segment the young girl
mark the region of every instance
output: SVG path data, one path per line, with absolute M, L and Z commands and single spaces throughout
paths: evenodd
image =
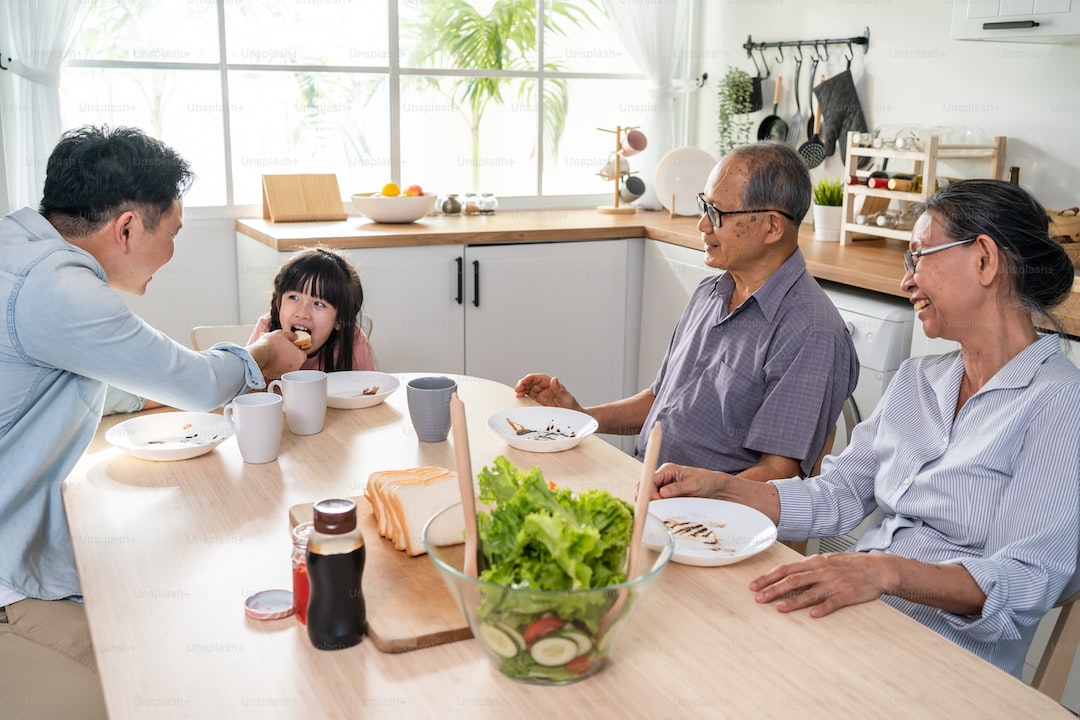
M 321 248 L 300 251 L 283 265 L 274 280 L 270 311 L 259 320 L 249 341 L 253 342 L 263 333 L 282 328 L 307 331 L 311 337 L 311 346 L 302 369 L 317 369 L 325 372 L 374 369 L 373 354 L 366 335 L 360 325 L 363 291 L 359 276 L 350 263 L 338 254 Z

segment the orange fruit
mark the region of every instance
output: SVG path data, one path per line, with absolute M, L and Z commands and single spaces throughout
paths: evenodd
M 389 182 L 382 187 L 381 195 L 388 197 L 396 197 L 401 194 L 399 186 L 393 182 Z

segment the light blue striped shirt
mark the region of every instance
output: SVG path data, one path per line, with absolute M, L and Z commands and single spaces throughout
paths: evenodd
M 882 599 L 988 661 L 1019 677 L 1038 620 L 1056 603 L 1076 568 L 1080 536 L 1080 371 L 1061 353 L 1057 336 L 1048 336 L 1025 348 L 970 398 L 953 420 L 964 365 L 959 352 L 911 359 L 903 363 L 871 418 L 855 428 L 850 446 L 838 457 L 825 459 L 822 476 L 773 481 L 780 495 L 780 539 L 835 536 L 849 531 L 878 506 L 886 518 L 863 534 L 854 550 L 890 553 L 931 563 L 964 565 L 987 597 L 980 616 L 962 616 L 891 596 Z

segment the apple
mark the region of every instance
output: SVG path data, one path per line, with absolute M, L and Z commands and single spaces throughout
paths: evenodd
M 414 184 L 407 187 L 404 192 L 404 195 L 409 196 L 422 196 L 424 193 L 422 189 L 419 185 Z

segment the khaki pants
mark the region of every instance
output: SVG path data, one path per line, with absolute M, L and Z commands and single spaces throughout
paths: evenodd
M 14 720 L 45 718 L 107 718 L 105 703 L 96 667 L 86 614 L 82 604 L 70 600 L 48 601 L 26 599 L 7 606 L 0 614 L 0 716 Z

